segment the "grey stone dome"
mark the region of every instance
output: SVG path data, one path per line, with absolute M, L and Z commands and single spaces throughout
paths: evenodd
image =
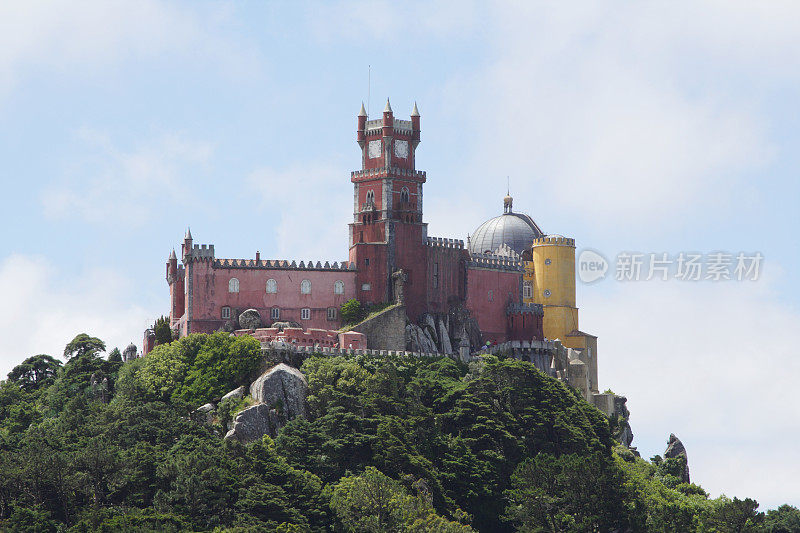
M 544 235 L 542 231 L 529 215 L 512 212 L 510 196 L 504 199 L 505 211 L 502 215 L 489 219 L 478 227 L 469 239 L 469 253 L 474 254 L 495 253 L 504 245 L 511 249 L 517 254 L 521 255 L 524 250 L 531 247 L 533 240 Z

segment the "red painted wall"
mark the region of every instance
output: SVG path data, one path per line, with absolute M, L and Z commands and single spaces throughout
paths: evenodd
M 471 312 L 471 316 L 475 318 L 483 334 L 484 340 L 495 342 L 502 342 L 506 340 L 507 334 L 506 306 L 512 302 L 521 302 L 519 291 L 520 285 L 521 273 L 512 271 L 467 268 L 467 291 L 466 306 Z
M 222 318 L 222 307 L 227 306 L 239 312 L 252 308 L 258 310 L 265 324 L 271 324 L 270 311 L 274 306 L 280 308 L 280 321 L 295 321 L 307 328 L 335 329 L 341 325 L 338 309 L 342 304 L 356 295 L 355 270 L 314 270 L 259 268 L 215 268 L 210 261 L 193 262 L 193 303 L 191 332 L 213 332 L 220 328 L 227 319 Z M 268 279 L 275 279 L 278 287 L 277 294 L 266 293 L 266 283 Z M 239 279 L 239 293 L 228 292 L 230 278 Z M 311 294 L 301 294 L 300 285 L 303 280 L 310 280 Z M 339 280 L 344 282 L 344 294 L 334 294 L 334 283 Z M 337 320 L 328 321 L 327 312 L 328 307 L 337 308 Z M 311 319 L 301 319 L 302 308 L 311 308 Z

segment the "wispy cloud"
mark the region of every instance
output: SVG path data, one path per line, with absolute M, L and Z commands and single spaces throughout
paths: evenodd
M 93 269 L 66 280 L 52 263 L 43 258 L 16 254 L 9 256 L 0 262 L 0 292 L 3 296 L 4 304 L 0 309 L 0 380 L 13 367 L 29 356 L 42 353 L 60 357 L 66 344 L 78 333 L 86 332 L 105 340 L 109 350 L 116 346 L 122 349 L 132 341 L 141 349 L 142 332 L 154 321 L 155 311 L 142 307 L 142 299 L 133 296 L 142 294 L 130 281 L 109 270 Z
M 209 143 L 189 140 L 177 135 L 168 135 L 131 148 L 120 148 L 105 134 L 89 130 L 81 130 L 76 137 L 82 153 L 64 175 L 44 188 L 41 199 L 45 214 L 52 219 L 78 219 L 98 224 L 111 218 L 131 225 L 140 225 L 146 222 L 155 209 L 164 208 L 172 204 L 182 205 L 193 197 L 190 178 L 205 169 L 213 152 L 213 147 Z

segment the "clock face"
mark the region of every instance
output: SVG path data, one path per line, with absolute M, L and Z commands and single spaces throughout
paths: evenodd
M 406 159 L 409 153 L 409 148 L 408 141 L 404 140 L 397 140 L 394 144 L 395 152 L 395 156 L 399 158 Z
M 381 156 L 381 140 L 373 140 L 369 142 L 368 149 L 368 158 L 377 158 Z

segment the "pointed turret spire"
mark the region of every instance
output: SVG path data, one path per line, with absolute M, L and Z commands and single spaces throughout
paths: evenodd
M 413 111 L 412 109 L 411 115 L 412 117 L 416 116 L 420 116 L 420 114 L 418 110 L 416 100 L 414 103 Z
M 173 248 L 170 254 L 169 258 L 170 260 L 175 259 L 177 259 L 176 253 L 174 248 Z
M 360 110 L 358 114 L 358 116 L 367 116 L 363 101 L 362 101 Z
M 384 111 L 384 113 L 388 112 L 391 113 L 392 111 L 390 104 L 389 98 L 387 96 L 387 102 Z
M 186 231 L 185 239 L 187 239 L 191 240 L 192 238 L 192 237 L 189 226 L 188 228 L 187 226 L 187 233 Z

